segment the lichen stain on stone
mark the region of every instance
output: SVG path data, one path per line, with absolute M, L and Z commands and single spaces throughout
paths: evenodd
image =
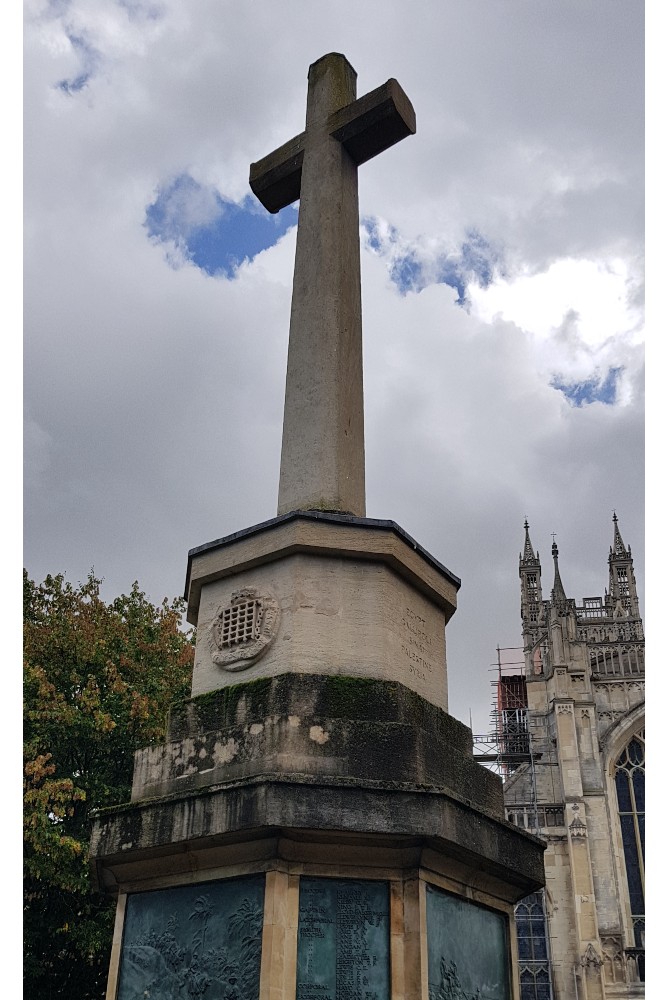
M 255 736 L 262 732 L 264 728 L 264 723 L 254 723 L 249 727 L 249 731 L 251 735 Z
M 180 766 L 185 766 L 187 762 L 195 756 L 196 750 L 194 739 L 187 738 L 180 742 L 175 742 L 172 746 L 172 756 L 173 754 L 172 766 L 177 769 Z
M 198 755 L 200 759 L 204 759 L 207 755 L 207 749 L 203 748 L 199 750 L 199 755 Z
M 319 744 L 322 745 L 329 741 L 329 734 L 325 732 L 321 726 L 311 726 L 309 732 L 310 739 Z
M 301 720 L 299 716 L 293 715 L 288 715 L 288 722 L 290 727 L 297 728 L 300 726 Z M 317 728 L 316 726 L 312 728 Z
M 230 762 L 237 755 L 239 747 L 235 739 L 231 738 L 224 743 L 216 742 L 214 746 L 213 753 L 214 760 L 216 764 L 225 764 Z

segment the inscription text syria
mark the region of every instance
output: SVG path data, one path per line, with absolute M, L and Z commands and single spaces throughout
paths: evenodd
M 250 186 L 267 210 L 275 212 L 300 198 L 291 316 L 278 505 L 278 515 L 297 509 L 313 509 L 365 516 L 365 480 L 359 229 L 357 166 L 415 131 L 415 113 L 400 85 L 393 79 L 356 101 L 356 73 L 344 56 L 332 52 L 315 62 L 309 69 L 305 131 L 250 167 Z

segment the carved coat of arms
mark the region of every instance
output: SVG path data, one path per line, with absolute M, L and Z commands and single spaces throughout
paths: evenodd
M 227 670 L 236 671 L 249 667 L 262 656 L 275 637 L 277 630 L 280 610 L 278 604 L 271 596 L 261 595 L 254 589 L 245 589 L 233 593 L 229 604 L 219 609 L 208 630 L 209 643 L 213 662 Z

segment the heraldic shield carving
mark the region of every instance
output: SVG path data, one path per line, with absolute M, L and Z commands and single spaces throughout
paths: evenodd
M 276 601 L 268 595 L 260 595 L 255 589 L 243 589 L 232 594 L 229 605 L 220 608 L 208 631 L 209 643 L 213 662 L 227 670 L 236 671 L 248 668 L 262 656 L 275 637 L 278 625 L 280 610 Z

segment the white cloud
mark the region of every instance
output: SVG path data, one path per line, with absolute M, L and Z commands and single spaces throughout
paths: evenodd
M 537 369 L 548 377 L 557 374 L 568 380 L 587 379 L 595 370 L 604 372 L 610 368 L 631 366 L 634 371 L 642 362 L 642 351 L 635 348 L 643 343 L 643 317 L 635 302 L 629 261 L 617 258 L 602 261 L 564 258 L 554 262 L 544 271 L 505 279 L 500 278 L 487 288 L 471 285 L 469 291 L 474 314 L 488 323 L 497 317 L 514 322 L 529 334 Z M 622 401 L 629 403 L 626 392 Z
M 619 335 L 634 332 L 639 318 L 631 303 L 627 302 L 628 266 L 624 260 L 594 261 L 583 259 L 563 258 L 550 265 L 547 270 L 540 273 L 518 276 L 511 279 L 498 279 L 489 287 L 482 289 L 473 287 L 471 291 L 476 314 L 487 321 L 498 315 L 511 320 L 541 339 L 546 339 L 562 326 L 569 313 L 576 312 L 578 333 L 583 344 L 594 348 Z

